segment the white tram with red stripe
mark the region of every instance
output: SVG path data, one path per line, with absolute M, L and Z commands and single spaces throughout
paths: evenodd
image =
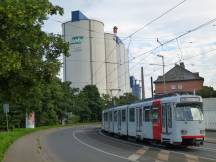
M 102 120 L 102 129 L 107 132 L 117 134 L 121 136 L 129 136 L 134 137 L 140 140 L 148 140 L 155 141 L 159 143 L 175 145 L 183 145 L 187 146 L 194 145 L 202 145 L 204 140 L 205 134 L 205 128 L 203 118 L 202 99 L 200 96 L 185 94 L 175 94 L 175 95 L 154 99 L 149 99 L 136 103 L 128 105 L 120 106 L 107 109 L 103 111 Z

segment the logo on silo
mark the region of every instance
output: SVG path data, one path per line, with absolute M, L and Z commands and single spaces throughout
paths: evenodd
M 81 44 L 83 40 L 84 37 L 82 36 L 74 36 L 76 37 L 72 37 L 71 42 L 71 44 Z

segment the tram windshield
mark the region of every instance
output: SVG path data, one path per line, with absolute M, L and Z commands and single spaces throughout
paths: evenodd
M 190 121 L 203 120 L 203 114 L 201 105 L 195 104 L 177 104 L 175 110 L 176 115 L 174 116 L 176 116 L 176 120 L 181 121 Z

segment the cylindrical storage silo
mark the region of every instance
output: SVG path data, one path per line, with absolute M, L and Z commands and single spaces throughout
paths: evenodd
M 125 60 L 124 61 L 125 57 L 125 48 L 123 43 L 122 42 L 118 42 L 117 47 L 117 52 L 118 68 L 118 85 L 121 90 L 121 91 L 120 95 L 124 95 L 122 94 L 126 93 L 125 84 L 125 71 L 124 67 L 125 68 L 124 64 Z
M 89 20 L 90 26 L 90 31 L 91 29 L 90 36 L 90 48 L 92 60 L 93 80 L 93 84 L 97 85 L 98 88 L 102 95 L 107 93 L 106 78 L 106 72 L 105 55 L 105 51 L 104 32 L 104 25 L 102 22 L 95 20 Z
M 72 81 L 72 88 L 78 88 L 82 89 L 85 85 L 92 84 L 96 85 L 98 88 L 100 93 L 106 93 L 106 77 L 105 60 L 104 37 L 104 28 L 102 23 L 98 21 L 94 20 L 84 19 L 86 20 L 79 20 L 67 22 L 63 24 L 63 33 L 65 41 L 69 42 L 70 49 L 69 50 L 70 56 L 64 58 L 64 81 Z
M 125 58 L 124 61 L 125 59 L 125 65 L 124 63 L 125 69 L 124 67 L 125 71 L 125 88 L 127 93 L 133 92 L 132 91 L 130 87 L 130 78 L 129 74 L 130 76 L 129 71 L 129 57 L 128 59 L 129 55 L 128 57 L 129 53 L 129 50 L 125 48 L 125 56 L 124 54 Z
M 106 70 L 107 88 L 107 93 L 111 95 L 112 96 L 117 96 L 119 95 L 118 78 L 118 68 L 117 51 L 116 42 L 116 38 L 114 34 L 106 33 L 105 34 L 105 46 L 106 64 Z

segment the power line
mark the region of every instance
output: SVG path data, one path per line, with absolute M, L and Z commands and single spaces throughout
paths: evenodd
M 182 1 L 176 5 L 166 11 L 159 16 L 155 18 L 146 24 L 142 27 L 131 34 L 124 39 L 126 39 L 131 37 L 137 33 L 142 30 L 146 27 L 148 26 L 159 19 L 167 14 L 173 10 L 187 1 L 188 0 L 184 0 Z
M 137 56 L 131 59 L 133 60 L 139 57 L 149 53 L 152 53 L 157 49 L 164 46 L 166 44 L 168 44 L 175 40 L 180 38 L 184 36 L 200 29 L 216 21 L 216 18 L 212 19 L 211 20 L 204 23 L 190 30 L 189 30 L 186 32 L 172 39 L 171 39 L 164 43 L 148 51 Z M 138 64 L 138 63 L 134 65 L 136 66 L 133 66 L 130 70 L 137 66 Z
M 196 31 L 214 22 L 216 22 L 216 18 L 212 19 L 192 29 L 187 31 L 187 32 L 184 33 L 176 37 L 169 40 L 154 48 L 150 50 L 140 54 L 137 56 L 135 57 L 137 58 L 146 54 L 154 52 L 155 50 L 159 48 L 164 46 L 165 45 L 170 43 L 186 35 Z

